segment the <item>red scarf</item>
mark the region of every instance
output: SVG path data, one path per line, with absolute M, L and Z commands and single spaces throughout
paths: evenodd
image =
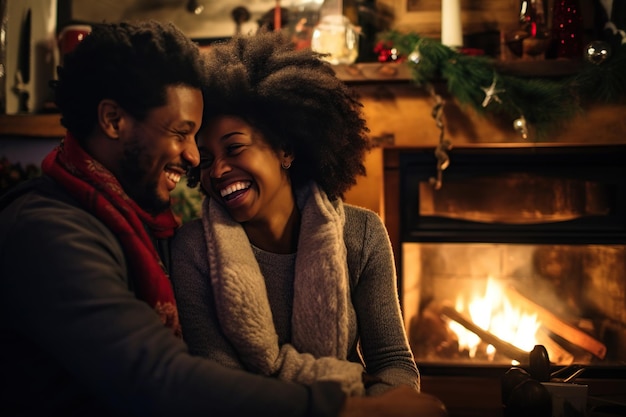
M 113 174 L 83 150 L 75 139 L 68 133 L 61 144 L 46 156 L 42 164 L 42 170 L 62 185 L 90 212 L 103 222 L 118 237 L 125 252 L 131 273 L 135 280 L 138 298 L 144 300 L 155 309 L 166 326 L 170 327 L 178 337 L 182 334 L 172 287 L 168 274 L 145 228 L 149 228 L 156 238 L 170 238 L 179 224 L 170 209 L 154 217 L 143 210 L 126 194 Z

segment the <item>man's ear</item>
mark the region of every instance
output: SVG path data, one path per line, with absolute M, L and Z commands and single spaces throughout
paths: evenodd
M 114 100 L 104 99 L 98 104 L 98 124 L 103 132 L 109 137 L 113 139 L 118 139 L 120 135 L 120 125 L 122 121 L 123 114 L 123 110 Z

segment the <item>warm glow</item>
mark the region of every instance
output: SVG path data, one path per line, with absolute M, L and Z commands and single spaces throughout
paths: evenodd
M 537 343 L 536 334 L 541 325 L 537 320 L 537 316 L 523 313 L 510 302 L 499 283 L 489 276 L 484 294 L 472 297 L 468 304 L 461 294 L 457 298 L 455 308 L 457 312 L 467 315 L 476 325 L 500 339 L 513 345 L 525 351 L 531 351 Z M 449 321 L 449 327 L 458 337 L 460 350 L 467 350 L 471 358 L 475 358 L 481 339 L 474 333 L 468 330 L 455 321 Z M 495 353 L 495 348 L 489 344 L 484 355 L 491 361 Z

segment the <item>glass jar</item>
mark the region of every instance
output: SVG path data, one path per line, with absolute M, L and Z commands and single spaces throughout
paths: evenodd
M 315 51 L 321 53 L 328 55 L 323 58 L 332 64 L 351 64 L 355 62 L 358 56 L 358 33 L 355 27 L 346 16 L 339 14 L 332 14 L 322 17 L 320 21 L 316 26 L 313 32 L 311 42 L 311 48 Z

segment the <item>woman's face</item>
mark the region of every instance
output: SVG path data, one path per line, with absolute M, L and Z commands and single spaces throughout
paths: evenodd
M 267 222 L 276 217 L 291 213 L 294 207 L 293 195 L 287 170 L 282 168 L 281 163 L 290 163 L 293 159 L 289 154 L 276 151 L 267 143 L 262 134 L 242 119 L 234 116 L 218 116 L 204 124 L 198 135 L 201 166 L 201 185 L 206 192 L 226 209 L 237 222 Z

